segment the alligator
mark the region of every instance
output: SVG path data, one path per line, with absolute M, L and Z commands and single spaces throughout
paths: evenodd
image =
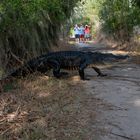
M 42 73 L 46 73 L 47 71 L 52 69 L 53 70 L 53 74 L 56 78 L 60 78 L 63 75 L 68 73 L 62 72 L 61 73 L 61 69 L 74 70 L 78 70 L 80 77 L 83 80 L 88 80 L 85 76 L 84 70 L 88 67 L 93 68 L 98 74 L 98 76 L 106 76 L 106 74 L 103 74 L 99 68 L 98 69 L 98 65 L 100 65 L 104 64 L 108 62 L 115 62 L 119 60 L 128 58 L 128 55 L 115 55 L 111 53 L 92 52 L 73 51 L 61 51 L 57 52 L 51 52 L 32 59 L 19 68 L 8 74 L 8 78 L 10 76 L 14 77 L 23 76 L 23 77 L 36 71 L 38 71 Z

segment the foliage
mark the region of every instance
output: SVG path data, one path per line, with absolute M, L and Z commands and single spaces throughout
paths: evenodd
M 75 13 L 74 14 L 72 17 L 73 22 L 74 24 L 79 23 L 84 23 L 84 22 L 88 23 L 92 23 L 95 19 L 96 16 L 97 18 L 96 10 L 94 6 L 96 5 L 96 4 L 95 0 L 81 0 L 81 1 L 77 3 L 77 7 L 74 8 Z
M 45 0 L 1 0 L 0 5 L 0 50 L 1 54 L 0 57 L 1 63 L 5 63 L 5 61 L 8 65 L 8 58 L 7 53 L 9 56 L 9 52 L 13 54 L 19 58 L 20 60 L 27 59 L 30 57 L 38 55 L 44 53 L 49 50 L 49 47 L 57 42 L 58 34 L 57 34 L 60 29 L 61 24 L 62 24 L 70 17 L 74 7 L 75 7 L 78 0 Z
M 11 28 L 11 26 L 16 27 L 26 26 L 28 27 L 30 22 L 31 23 L 35 22 L 42 20 L 42 13 L 45 12 L 47 17 L 49 21 L 55 23 L 55 22 L 60 23 L 62 23 L 65 19 L 70 17 L 72 9 L 77 1 L 77 0 L 70 1 L 68 0 L 62 0 L 64 1 L 58 0 L 51 0 L 53 1 L 47 0 L 26 0 L 22 1 L 18 0 L 4 0 L 0 3 L 1 15 L 2 20 L 0 24 L 4 26 L 1 26 L 1 30 L 7 29 L 7 27 Z
M 113 35 L 116 39 L 120 39 L 120 37 L 125 40 L 128 40 L 130 37 L 132 33 L 133 29 L 133 27 L 140 24 L 140 19 L 139 12 L 140 14 L 140 9 L 137 5 L 133 5 L 132 1 L 130 0 L 100 0 L 100 4 L 99 15 L 102 25 L 102 29 L 106 32 L 108 32 L 108 34 Z

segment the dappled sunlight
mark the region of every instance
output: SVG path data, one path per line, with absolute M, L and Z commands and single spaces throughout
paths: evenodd
M 34 76 L 30 77 L 32 76 L 28 77 L 28 79 L 23 80 L 19 80 L 18 85 L 19 83 L 20 88 L 22 88 L 24 92 L 25 90 L 29 91 L 29 90 L 37 94 L 37 92 L 41 91 L 43 89 L 49 85 L 47 84 L 51 82 L 49 82 L 49 77 L 47 76 L 40 76 L 32 77 Z
M 81 76 L 72 76 L 70 79 L 74 82 L 79 82 L 81 80 L 80 77 Z
M 104 50 L 101 52 L 107 53 L 111 53 L 117 55 L 128 55 L 135 56 L 139 56 L 140 54 L 139 52 L 136 52 L 132 51 L 134 52 L 120 50 Z
M 104 50 L 101 52 L 107 53 L 111 53 L 117 55 L 125 55 L 129 54 L 129 52 L 118 50 Z
M 101 65 L 96 66 L 101 69 L 110 68 L 114 65 L 110 63 L 105 63 L 107 64 Z
M 134 106 L 139 107 L 140 107 L 140 99 L 136 99 L 135 101 L 134 99 Z

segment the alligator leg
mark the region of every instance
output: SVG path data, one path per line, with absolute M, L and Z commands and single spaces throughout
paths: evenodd
M 84 69 L 87 67 L 87 64 L 85 63 L 81 65 L 79 69 L 79 73 L 81 80 L 90 80 L 86 78 L 85 77 Z
M 79 73 L 81 80 L 90 80 L 87 78 L 85 78 L 84 69 L 80 70 L 79 69 Z
M 50 60 L 52 61 L 48 61 L 48 65 L 53 69 L 53 74 L 56 78 L 60 78 L 61 76 L 60 70 L 60 66 L 58 62 L 55 60 Z
M 38 67 L 37 66 L 37 71 L 38 71 L 44 74 L 45 73 L 49 70 L 51 69 L 45 64 L 43 65 L 42 65 Z
M 98 76 L 107 76 L 107 74 L 103 74 L 100 70 L 100 69 L 96 67 L 92 67 L 98 74 Z

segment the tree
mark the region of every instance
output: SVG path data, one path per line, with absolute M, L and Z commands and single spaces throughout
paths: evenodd
M 112 36 L 113 35 L 115 39 L 121 40 L 119 39 L 125 40 L 129 40 L 129 39 L 131 36 L 133 29 L 133 27 L 140 24 L 140 18 L 139 14 L 140 12 L 140 8 L 136 5 L 133 4 L 134 1 L 128 0 L 100 0 L 101 6 L 100 4 L 99 14 L 100 20 L 102 24 L 102 28 L 107 34 Z
M 57 42 L 58 38 L 58 33 L 60 30 L 61 25 L 68 19 L 70 18 L 72 12 L 74 7 L 75 7 L 78 0 L 24 0 L 1 0 L 0 5 L 0 46 L 1 44 L 0 50 L 1 54 L 0 56 L 0 60 L 9 64 L 9 54 L 13 54 L 17 59 L 22 60 L 30 59 L 31 57 L 39 55 L 48 51 L 51 46 Z

